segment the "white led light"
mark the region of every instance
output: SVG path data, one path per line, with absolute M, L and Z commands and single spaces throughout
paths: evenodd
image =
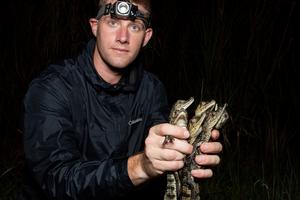
M 125 2 L 121 2 L 120 4 L 119 2 L 117 9 L 120 14 L 124 14 L 128 13 L 130 8 L 128 4 Z

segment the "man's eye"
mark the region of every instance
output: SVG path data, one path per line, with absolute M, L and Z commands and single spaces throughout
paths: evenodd
M 113 26 L 111 27 L 115 27 L 118 26 L 118 22 L 115 20 L 109 20 L 108 23 L 108 25 Z
M 134 23 L 130 25 L 130 29 L 134 32 L 138 32 L 142 30 L 143 30 L 143 25 L 142 24 Z

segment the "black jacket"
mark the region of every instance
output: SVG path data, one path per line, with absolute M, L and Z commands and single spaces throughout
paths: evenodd
M 121 199 L 130 198 L 157 199 L 155 193 L 159 194 L 163 193 L 164 188 L 157 184 L 158 179 L 139 187 L 134 187 L 128 176 L 127 169 L 127 160 L 129 156 L 143 150 L 144 141 L 150 127 L 156 124 L 166 122 L 169 111 L 165 91 L 161 82 L 152 74 L 143 70 L 139 59 L 128 68 L 120 82 L 115 85 L 110 85 L 99 77 L 94 68 L 92 57 L 95 41 L 91 40 L 84 51 L 75 59 L 68 59 L 59 64 L 49 66 L 39 77 L 32 81 L 24 100 L 24 146 L 26 162 L 26 171 L 21 199 Z

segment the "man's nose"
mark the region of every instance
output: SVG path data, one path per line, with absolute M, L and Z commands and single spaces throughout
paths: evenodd
M 117 41 L 119 41 L 121 43 L 128 43 L 129 39 L 129 32 L 127 26 L 122 25 L 119 29 L 117 33 Z

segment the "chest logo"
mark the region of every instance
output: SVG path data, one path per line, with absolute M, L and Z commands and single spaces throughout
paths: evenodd
M 128 123 L 129 127 L 130 126 L 137 123 L 142 121 L 144 119 L 142 118 L 136 118 L 138 119 L 130 120 Z

